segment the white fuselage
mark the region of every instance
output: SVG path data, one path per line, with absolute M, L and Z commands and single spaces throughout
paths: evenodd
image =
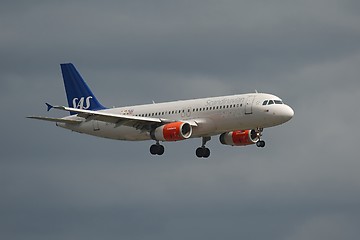
M 140 105 L 100 110 L 104 112 L 134 116 L 164 119 L 187 122 L 197 125 L 193 130 L 191 137 L 201 137 L 217 135 L 227 131 L 265 128 L 279 125 L 291 119 L 294 113 L 292 109 L 287 105 L 282 103 L 279 97 L 270 94 L 260 93 L 253 93 L 249 94 L 245 94 L 206 98 Z M 119 126 L 113 123 L 98 121 L 94 119 L 89 120 L 77 125 L 62 123 L 57 123 L 58 126 L 78 132 L 105 138 L 136 141 L 147 140 L 151 139 L 149 132 L 140 130 L 133 127 L 121 125 Z M 263 105 L 265 100 L 277 100 L 277 104 Z M 76 114 L 65 118 L 68 119 L 80 119 Z

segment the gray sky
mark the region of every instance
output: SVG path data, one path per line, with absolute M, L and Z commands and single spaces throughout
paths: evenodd
M 273 239 L 282 240 L 357 239 L 360 234 L 360 169 L 358 140 L 360 115 L 358 104 L 360 93 L 360 2 L 355 0 L 253 1 L 193 1 L 162 1 L 75 1 L 2 1 L 0 12 L 0 98 L 2 105 L 0 167 L 0 239 L 7 239 L 187 239 Z M 264 130 L 267 148 L 222 146 L 215 136 L 208 145 L 213 152 L 209 160 L 195 158 L 195 149 L 201 144 L 200 139 L 165 144 L 165 154 L 160 157 L 151 156 L 148 149 L 152 142 L 126 142 L 107 140 L 79 134 L 57 128 L 53 124 L 25 119 L 26 115 L 64 116 L 62 112 L 47 112 L 44 103 L 66 104 L 59 63 L 73 62 L 103 104 L 110 107 L 191 98 L 250 92 L 257 90 L 278 95 L 296 111 L 294 119 L 282 126 Z

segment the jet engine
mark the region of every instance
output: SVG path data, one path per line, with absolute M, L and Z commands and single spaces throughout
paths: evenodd
M 219 138 L 221 143 L 225 145 L 240 146 L 244 146 L 254 144 L 259 141 L 259 135 L 257 131 L 253 129 L 251 130 L 239 130 L 228 132 L 222 133 Z
M 192 135 L 192 128 L 190 124 L 189 123 L 181 122 L 172 122 L 174 123 L 169 123 L 156 128 L 152 131 L 150 133 L 152 139 L 160 141 L 177 141 L 187 139 Z

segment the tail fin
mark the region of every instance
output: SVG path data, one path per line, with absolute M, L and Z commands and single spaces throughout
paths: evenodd
M 65 88 L 69 107 L 77 108 L 81 109 L 96 110 L 105 109 L 105 107 L 101 104 L 99 102 L 96 98 L 75 67 L 72 63 L 68 63 L 64 64 L 60 64 Z M 75 114 L 71 112 L 70 114 Z

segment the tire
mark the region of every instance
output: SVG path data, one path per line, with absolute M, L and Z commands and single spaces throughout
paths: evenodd
M 162 145 L 158 145 L 158 148 L 157 155 L 163 155 L 164 151 L 164 146 Z
M 204 148 L 203 156 L 204 158 L 208 158 L 210 155 L 210 149 L 208 148 Z
M 158 151 L 158 146 L 154 144 L 155 145 L 151 145 L 150 149 L 150 153 L 153 155 L 156 155 Z
M 202 147 L 200 147 L 196 149 L 196 155 L 198 158 L 202 158 L 204 154 L 202 153 L 204 152 Z

